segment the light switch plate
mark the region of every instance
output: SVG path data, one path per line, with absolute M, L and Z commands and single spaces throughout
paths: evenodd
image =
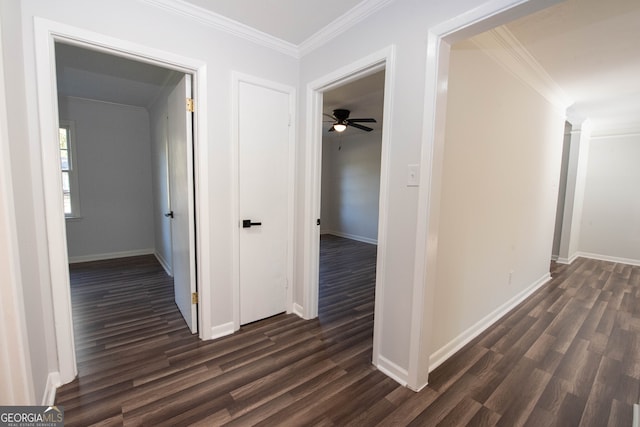
M 415 187 L 419 186 L 419 165 L 417 164 L 409 164 L 408 167 L 408 171 L 407 186 L 411 187 Z

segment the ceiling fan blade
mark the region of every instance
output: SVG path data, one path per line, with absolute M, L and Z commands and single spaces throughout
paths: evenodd
M 334 121 L 337 121 L 337 118 L 332 115 L 325 113 L 323 113 L 323 116 L 325 116 L 329 118 Z
M 328 132 L 334 132 L 335 130 L 333 126 L 331 126 L 328 130 Z
M 364 122 L 373 123 L 377 123 L 377 121 L 375 119 L 371 118 L 356 118 L 352 119 L 347 119 L 347 121 L 352 122 Z
M 373 130 L 372 128 L 361 125 L 360 125 L 356 123 L 349 122 L 349 126 L 351 126 L 365 131 L 369 132 Z

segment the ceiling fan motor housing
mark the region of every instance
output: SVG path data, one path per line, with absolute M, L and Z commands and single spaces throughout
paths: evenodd
M 334 116 L 338 121 L 338 122 L 343 123 L 347 120 L 350 114 L 350 111 L 345 109 L 336 109 L 332 111 Z

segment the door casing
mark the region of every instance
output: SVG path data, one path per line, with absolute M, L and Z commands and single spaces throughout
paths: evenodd
M 54 387 L 70 382 L 76 377 L 77 373 L 69 283 L 68 261 L 64 214 L 61 196 L 61 173 L 59 167 L 59 158 L 57 134 L 58 118 L 57 92 L 55 68 L 55 42 L 67 43 L 172 69 L 194 76 L 194 92 L 198 102 L 198 115 L 206 116 L 207 107 L 206 84 L 206 62 L 182 56 L 53 21 L 34 17 L 38 108 L 39 114 L 46 229 L 49 269 L 51 284 L 58 369 L 50 381 Z M 196 207 L 197 251 L 198 258 L 209 259 L 210 253 L 206 238 L 210 227 L 207 212 L 209 206 L 208 175 L 208 158 L 205 144 L 198 141 L 207 141 L 207 120 L 197 120 L 197 114 L 194 120 L 195 191 L 198 202 Z M 204 284 L 200 290 L 200 339 L 209 339 L 211 334 L 211 305 L 208 298 L 211 292 L 209 263 L 198 262 L 197 274 Z

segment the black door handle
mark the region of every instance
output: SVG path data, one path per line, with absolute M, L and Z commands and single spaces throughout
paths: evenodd
M 174 218 L 174 214 L 173 211 L 171 211 L 169 212 L 164 214 L 165 218 L 166 217 Z
M 260 222 L 253 222 L 249 219 L 247 219 L 242 221 L 242 227 L 245 228 L 250 228 L 253 226 L 260 226 L 263 224 Z

